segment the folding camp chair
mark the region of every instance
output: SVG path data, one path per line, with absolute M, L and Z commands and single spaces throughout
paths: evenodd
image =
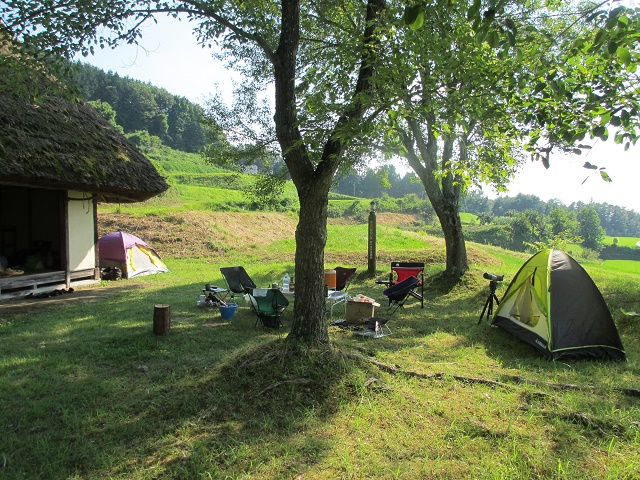
M 384 296 L 389 299 L 389 316 L 396 312 L 399 308 L 404 310 L 404 303 L 412 294 L 415 288 L 419 286 L 420 280 L 415 277 L 411 276 L 396 284 L 389 287 L 382 292 Z
M 336 277 L 336 287 L 334 291 L 329 291 L 327 299 L 330 303 L 330 318 L 332 318 L 334 306 L 346 301 L 348 294 L 348 287 L 351 278 L 357 270 L 356 268 L 347 268 L 337 266 L 339 267 L 335 267 Z
M 236 266 L 232 267 L 221 267 L 220 270 L 225 280 L 232 299 L 233 300 L 235 294 L 244 295 L 242 294 L 248 293 L 248 290 L 256 288 L 256 285 L 242 266 Z
M 419 300 L 423 309 L 424 305 L 424 270 L 425 264 L 417 262 L 392 262 L 388 285 L 392 286 L 397 285 L 410 277 L 415 277 L 418 281 L 413 287 L 409 293 L 409 295 Z
M 279 289 L 251 289 L 248 293 L 252 308 L 257 315 L 256 326 L 260 320 L 264 326 L 270 328 L 277 328 L 282 325 L 280 317 L 289 304 L 288 300 Z

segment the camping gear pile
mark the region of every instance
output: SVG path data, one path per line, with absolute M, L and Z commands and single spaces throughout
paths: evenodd
M 7 258 L 4 256 L 0 256 L 0 276 L 16 276 L 24 274 L 24 271 L 15 267 L 10 269 Z
M 122 278 L 122 272 L 120 268 L 116 267 L 107 267 L 101 270 L 101 279 L 110 281 L 111 280 L 118 280 Z

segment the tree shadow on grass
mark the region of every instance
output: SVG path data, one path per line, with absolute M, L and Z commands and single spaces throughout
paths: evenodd
M 242 306 L 232 320 L 223 320 L 216 311 L 195 307 L 201 285 L 195 283 L 146 291 L 136 288 L 113 289 L 98 302 L 87 292 L 84 302 L 65 303 L 64 311 L 32 308 L 25 323 L 16 322 L 3 332 L 3 341 L 13 344 L 4 351 L 6 363 L 0 370 L 4 402 L 0 423 L 6 430 L 0 443 L 0 452 L 7 452 L 6 478 L 61 478 L 76 474 L 87 477 L 151 478 L 155 476 L 175 478 L 198 478 L 212 472 L 214 477 L 235 477 L 264 470 L 266 477 L 288 476 L 294 471 L 300 473 L 322 459 L 326 451 L 333 447 L 330 436 L 300 434 L 306 430 L 322 433 L 322 425 L 344 404 L 350 402 L 350 389 L 343 386 L 354 366 L 335 351 L 311 351 L 292 346 L 284 340 L 292 311 L 284 316 L 285 328 L 276 331 L 255 325 L 255 315 Z M 153 304 L 170 303 L 172 322 L 168 335 L 156 336 L 152 333 Z M 56 450 L 56 462 L 51 462 L 50 451 Z

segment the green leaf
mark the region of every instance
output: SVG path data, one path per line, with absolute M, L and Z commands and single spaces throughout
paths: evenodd
M 490 22 L 494 20 L 497 12 L 494 8 L 489 8 L 483 12 L 483 20 Z
M 624 10 L 624 7 L 617 7 L 609 12 L 609 16 L 606 23 L 605 28 L 610 30 L 614 28 L 617 25 L 620 13 Z
M 403 16 L 403 20 L 406 25 L 411 27 L 417 20 L 419 15 L 421 11 L 420 6 L 417 5 L 407 6 Z
M 605 37 L 606 33 L 606 31 L 602 29 L 600 29 L 595 36 L 593 43 L 593 48 L 598 48 L 602 43 Z
M 412 24 L 409 25 L 410 29 L 414 31 L 419 29 L 423 26 L 424 22 L 424 12 L 420 11 L 417 16 L 415 20 Z
M 602 179 L 606 182 L 612 182 L 612 180 L 608 173 L 601 169 L 600 171 L 600 175 Z
M 548 153 L 547 154 L 547 155 L 542 157 L 541 160 L 545 169 L 549 169 L 550 167 L 550 159 Z
M 585 162 L 583 166 L 583 168 L 594 170 L 597 170 L 598 168 L 597 166 L 592 164 L 589 162 Z
M 544 82 L 538 82 L 535 87 L 534 89 L 534 93 L 538 93 L 542 91 L 546 88 L 547 84 Z
M 602 139 L 602 140 L 606 140 L 607 134 L 606 128 L 603 126 L 597 126 L 592 129 L 592 134 L 594 137 L 598 137 Z
M 617 49 L 617 54 L 618 60 L 625 66 L 631 63 L 631 55 L 629 49 L 626 47 L 621 47 Z
M 467 19 L 471 21 L 472 20 L 477 18 L 478 16 L 481 5 L 481 0 L 474 0 L 473 4 L 472 5 L 469 9 L 467 13 Z
M 496 48 L 499 44 L 500 46 L 500 35 L 494 30 L 493 30 L 489 32 L 489 35 L 487 35 L 487 42 L 491 48 Z
M 607 50 L 611 55 L 615 54 L 618 48 L 618 44 L 613 40 L 609 40 L 608 44 L 607 45 Z

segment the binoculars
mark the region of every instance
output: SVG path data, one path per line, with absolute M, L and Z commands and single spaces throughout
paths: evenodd
M 499 282 L 504 280 L 504 275 L 501 276 L 485 272 L 483 275 L 484 278 L 489 280 Z

